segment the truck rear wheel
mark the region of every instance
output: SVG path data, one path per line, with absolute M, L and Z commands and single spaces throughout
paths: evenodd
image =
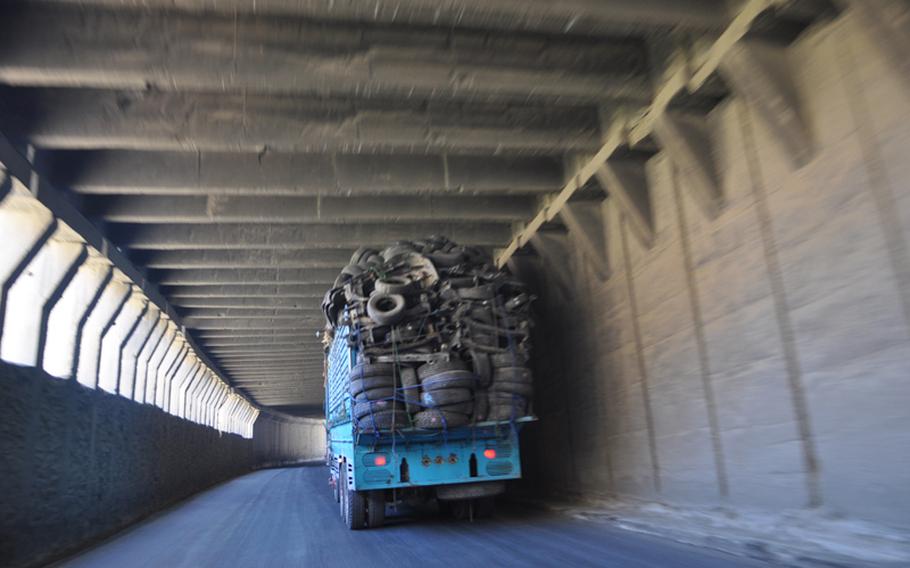
M 369 492 L 367 502 L 367 525 L 371 528 L 377 528 L 383 526 L 385 517 L 385 495 L 383 490 Z
M 347 527 L 352 530 L 358 530 L 363 529 L 366 521 L 366 502 L 363 493 L 349 488 L 346 477 L 343 488 L 344 515 L 344 521 Z

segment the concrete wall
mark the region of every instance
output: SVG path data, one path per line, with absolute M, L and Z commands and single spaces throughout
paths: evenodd
M 840 514 L 903 526 L 910 525 L 910 220 L 910 84 L 848 16 L 799 39 L 788 52 L 817 152 L 811 163 L 798 169 L 791 165 L 780 144 L 741 100 L 729 99 L 710 114 L 710 127 L 726 204 L 718 219 L 709 219 L 692 198 L 693 193 L 665 155 L 659 154 L 647 164 L 657 237 L 650 249 L 642 245 L 610 199 L 603 205 L 611 276 L 599 281 L 572 234 L 573 252 L 566 266 L 537 269 L 540 321 L 536 336 L 537 411 L 542 421 L 527 432 L 525 468 L 532 487 L 594 495 L 623 495 L 683 504 L 766 509 L 819 506 Z M 568 294 L 560 292 L 556 271 L 567 271 L 574 282 Z
M 0 566 L 30 565 L 61 555 L 118 530 L 123 526 L 204 488 L 264 464 L 322 456 L 321 423 L 276 419 L 263 414 L 252 440 L 185 421 L 152 406 L 138 404 L 119 396 L 85 388 L 74 381 L 63 381 L 32 369 L 0 363 L 0 542 Z

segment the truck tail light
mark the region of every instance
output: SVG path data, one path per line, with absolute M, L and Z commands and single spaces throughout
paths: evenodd
M 491 460 L 496 458 L 496 450 L 491 448 L 489 448 L 484 450 L 483 455 L 486 458 Z
M 387 460 L 386 456 L 382 455 L 376 455 L 373 460 L 375 466 L 383 466 L 387 465 Z

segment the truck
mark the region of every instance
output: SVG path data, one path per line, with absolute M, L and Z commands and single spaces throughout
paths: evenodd
M 346 325 L 337 328 L 326 352 L 326 385 L 325 410 L 327 438 L 327 462 L 330 469 L 330 483 L 344 523 L 351 530 L 383 526 L 387 508 L 409 500 L 428 501 L 435 498 L 442 509 L 450 511 L 455 517 L 470 519 L 492 515 L 495 497 L 505 490 L 506 481 L 521 478 L 519 431 L 527 423 L 536 419 L 532 416 L 518 416 L 503 420 L 490 420 L 448 429 L 430 430 L 407 426 L 384 431 L 366 432 L 356 427 L 352 415 L 354 401 L 349 389 L 351 371 L 358 358 L 357 347 L 347 340 L 352 330 Z

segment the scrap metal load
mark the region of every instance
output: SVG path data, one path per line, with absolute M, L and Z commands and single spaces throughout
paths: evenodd
M 349 326 L 348 343 L 357 355 L 349 374 L 353 421 L 362 433 L 404 428 L 447 429 L 485 422 L 514 420 L 529 414 L 533 387 L 528 367 L 531 296 L 524 285 L 505 271 L 496 269 L 491 257 L 480 248 L 458 245 L 442 236 L 410 242 L 399 242 L 381 251 L 362 247 L 356 251 L 322 302 L 330 338 L 339 326 Z

